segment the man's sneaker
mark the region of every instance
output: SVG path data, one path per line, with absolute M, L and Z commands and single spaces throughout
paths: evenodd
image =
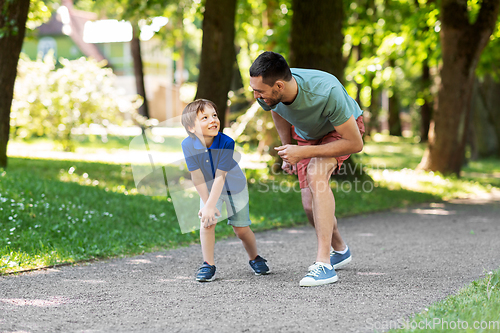
M 338 278 L 334 268 L 330 269 L 321 263 L 316 263 L 311 266 L 309 272 L 305 276 L 300 282 L 299 285 L 304 287 L 313 286 L 318 286 L 322 285 L 337 282 Z
M 202 282 L 209 282 L 214 280 L 215 279 L 215 275 L 216 269 L 215 265 L 210 265 L 206 262 L 204 262 L 200 268 L 199 268 L 196 276 L 196 280 Z
M 263 258 L 258 255 L 254 260 L 250 260 L 249 263 L 255 273 L 255 275 L 265 275 L 270 273 L 270 270 L 267 264 L 266 265 L 267 260 Z
M 342 254 L 339 253 L 333 250 L 330 253 L 330 263 L 334 268 L 335 269 L 339 269 L 351 262 L 352 258 L 351 256 L 350 249 L 348 248 L 346 253 Z

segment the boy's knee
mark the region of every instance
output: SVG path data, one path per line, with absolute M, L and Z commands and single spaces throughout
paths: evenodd
M 247 225 L 247 227 L 234 227 L 233 225 L 233 229 L 238 238 L 242 238 L 243 237 L 247 234 L 250 229 Z

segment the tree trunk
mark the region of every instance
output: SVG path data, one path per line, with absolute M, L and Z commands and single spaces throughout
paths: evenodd
M 266 30 L 271 29 L 272 31 L 275 27 L 274 17 L 274 13 L 278 8 L 279 10 L 279 1 L 277 0 L 267 0 L 265 1 L 266 5 L 266 9 L 264 14 L 263 17 L 264 23 L 263 21 L 263 26 Z M 274 49 L 276 45 L 276 40 L 274 39 L 270 42 L 268 41 L 265 46 L 266 51 L 274 51 Z
M 371 135 L 372 132 L 378 133 L 381 131 L 380 126 L 379 118 L 381 106 L 380 102 L 381 96 L 380 89 L 373 86 L 374 75 L 370 75 L 371 99 L 370 108 L 369 106 L 370 116 L 369 121 L 365 123 L 366 131 L 366 135 Z
M 206 0 L 203 24 L 203 33 L 201 57 L 200 71 L 196 98 L 205 98 L 214 102 L 218 108 L 218 113 L 221 124 L 221 132 L 225 123 L 225 117 L 227 106 L 227 96 L 230 89 L 233 71 L 233 65 L 235 49 L 234 43 L 235 29 L 236 0 Z
M 428 60 L 426 58 L 423 63 L 422 72 L 422 89 L 425 95 L 424 98 L 424 103 L 420 109 L 421 120 L 420 133 L 421 142 L 428 142 L 428 135 L 430 127 L 432 116 L 433 107 L 432 102 L 428 100 L 429 98 L 429 90 L 431 83 L 430 69 L 428 64 Z
M 292 6 L 294 13 L 292 19 L 290 53 L 290 63 L 291 67 L 296 67 L 322 70 L 330 73 L 334 75 L 341 81 L 343 81 L 344 69 L 342 53 L 343 41 L 342 26 L 342 22 L 344 14 L 342 0 L 326 1 L 315 1 L 313 6 L 310 2 L 300 0 L 292 0 Z M 356 162 L 355 157 L 353 156 L 344 162 L 342 169 L 335 177 L 338 179 L 352 179 L 362 177 L 366 175 Z
M 440 36 L 442 48 L 442 66 L 440 74 L 441 81 L 439 87 L 437 107 L 434 117 L 434 124 L 429 133 L 429 145 L 418 168 L 430 171 L 437 171 L 443 174 L 459 174 L 464 161 L 465 147 L 472 93 L 476 67 L 481 53 L 488 42 L 496 22 L 500 5 L 500 0 L 483 0 L 477 19 L 474 24 L 469 23 L 469 15 L 466 1 L 456 0 L 442 0 L 440 9 L 441 17 L 441 27 Z
M 491 115 L 491 111 L 488 106 L 488 86 L 486 83 L 486 79 L 483 85 L 477 78 L 474 83 L 471 107 L 471 136 L 470 140 L 471 146 L 471 157 L 473 160 L 492 156 L 496 155 L 498 151 L 498 144 L 497 135 L 495 132 L 494 119 Z
M 139 36 L 140 32 L 137 23 L 133 22 L 133 34 L 131 42 L 131 52 L 133 60 L 134 68 L 134 73 L 136 85 L 137 93 L 139 95 L 143 98 L 144 102 L 139 109 L 139 114 L 147 118 L 151 117 L 149 114 L 148 101 L 146 95 L 143 66 L 141 51 L 140 40 Z
M 402 129 L 400 115 L 400 104 L 397 89 L 395 85 L 392 90 L 392 94 L 389 98 L 388 113 L 389 113 L 388 122 L 389 130 L 389 134 L 395 136 L 402 136 Z M 390 58 L 390 66 L 395 69 L 395 60 Z
M 497 150 L 496 155 L 500 156 L 500 97 L 500 82 L 496 82 L 490 75 L 487 75 L 484 80 L 481 86 L 481 90 L 483 94 L 486 107 L 489 112 L 489 116 L 490 124 L 492 124 L 494 129 L 497 142 Z
M 25 28 L 30 4 L 30 0 L 18 0 L 14 1 L 4 0 L 0 0 L 0 77 L 0 167 L 7 168 L 7 146 L 9 138 L 10 128 L 10 114 L 14 89 L 14 85 L 17 73 L 17 65 L 25 34 Z
M 341 0 L 322 1 L 314 1 L 314 5 L 310 2 L 301 0 L 292 0 L 293 15 L 291 25 L 290 63 L 291 67 L 298 67 L 323 70 L 334 75 L 342 82 L 344 74 L 344 70 L 342 54 L 342 49 L 344 37 L 342 33 L 343 9 L 343 5 Z

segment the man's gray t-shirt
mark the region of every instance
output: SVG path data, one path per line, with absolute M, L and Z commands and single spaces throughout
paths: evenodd
M 271 107 L 266 104 L 262 99 L 257 99 L 262 108 L 267 111 L 273 110 L 295 127 L 295 132 L 304 139 L 309 140 L 320 139 L 328 133 L 335 130 L 334 126 L 338 126 L 344 123 L 353 115 L 355 120 L 363 113 L 356 101 L 350 97 L 344 87 L 336 77 L 326 72 L 316 70 L 292 68 L 291 72 L 297 83 L 298 87 L 298 94 L 294 101 L 290 104 L 286 105 L 281 102 Z

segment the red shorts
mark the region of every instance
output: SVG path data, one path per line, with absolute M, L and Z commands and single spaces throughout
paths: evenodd
M 320 145 L 332 142 L 341 139 L 341 136 L 335 131 L 330 132 L 323 137 L 319 139 L 313 140 L 306 140 L 300 137 L 296 134 L 293 125 L 292 127 L 291 134 L 294 139 L 296 139 L 299 146 L 316 145 Z M 307 167 L 311 159 L 311 158 L 301 160 L 297 164 L 297 171 L 300 185 L 300 189 L 308 187 L 307 176 Z M 337 161 L 337 166 L 333 173 L 336 174 L 343 163 L 346 160 L 350 157 L 350 154 L 346 155 L 335 157 Z M 358 127 L 361 135 L 363 135 L 365 131 L 365 127 L 363 121 L 363 116 L 359 116 L 356 121 Z

